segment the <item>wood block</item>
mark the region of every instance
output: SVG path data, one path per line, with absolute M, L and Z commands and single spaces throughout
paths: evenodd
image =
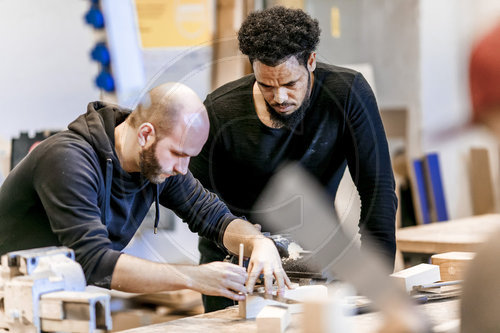
M 431 259 L 432 264 L 440 266 L 440 273 L 442 281 L 448 281 L 461 280 L 467 267 L 476 254 L 472 252 L 445 252 L 447 253 L 437 254 L 432 256 Z
M 345 303 L 340 299 L 330 298 L 319 300 L 312 300 L 304 303 L 304 310 L 302 326 L 304 333 L 334 333 L 353 332 L 352 325 L 346 312 Z
M 285 292 L 284 297 L 293 300 L 300 302 L 304 302 L 313 299 L 325 298 L 328 297 L 328 288 L 324 285 L 308 285 L 304 286 L 300 286 L 294 289 L 286 289 Z
M 41 327 L 42 331 L 53 332 L 95 332 L 95 330 L 91 324 L 88 320 L 59 320 L 45 319 L 41 319 Z
M 266 299 L 262 297 L 253 295 L 247 295 L 246 300 L 244 301 L 239 301 L 239 317 L 247 319 L 252 319 L 256 318 L 260 311 L 265 307 L 269 305 L 275 305 L 279 306 L 283 303 L 270 299 Z
M 324 299 L 328 297 L 328 288 L 324 285 L 308 285 L 304 286 L 300 286 L 293 289 L 289 289 L 285 290 L 284 297 L 288 299 L 296 301 L 302 303 L 294 304 L 288 304 L 289 310 L 291 314 L 300 313 L 304 312 L 303 306 L 303 302 L 314 300 Z
M 61 320 L 65 318 L 64 317 L 63 302 L 60 300 L 40 300 L 39 304 L 40 308 L 40 318 L 47 319 Z
M 281 333 L 285 331 L 291 320 L 291 316 L 290 312 L 286 306 L 265 306 L 259 313 L 256 318 L 257 326 L 257 331 L 261 333 Z
M 420 264 L 410 268 L 391 274 L 391 278 L 395 280 L 397 284 L 398 284 L 408 292 L 412 290 L 413 286 L 427 284 L 436 282 L 441 280 L 440 271 L 439 266 L 435 265 L 425 264 Z
M 470 152 L 469 175 L 473 210 L 473 214 L 476 215 L 491 213 L 495 212 L 495 199 L 493 187 L 493 183 L 488 150 L 484 148 L 471 148 Z

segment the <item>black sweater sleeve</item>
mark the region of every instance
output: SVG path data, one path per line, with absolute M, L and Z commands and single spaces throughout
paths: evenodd
M 113 271 L 120 252 L 113 249 L 106 227 L 101 221 L 101 212 L 98 205 L 98 171 L 100 167 L 97 161 L 97 157 L 78 143 L 68 143 L 54 146 L 46 151 L 46 156 L 39 159 L 33 173 L 33 184 L 47 214 L 52 230 L 61 244 L 71 248 L 75 251 L 76 259 L 82 266 L 88 283 L 109 288 Z
M 160 196 L 160 203 L 173 210 L 183 221 L 187 223 L 191 231 L 218 243 L 223 247 L 223 236 L 226 228 L 230 222 L 237 218 L 229 210 L 225 204 L 213 193 L 206 190 L 198 180 L 194 178 L 190 171 L 185 175 L 180 175 L 169 178 L 165 187 Z
M 349 169 L 353 180 L 357 187 L 361 200 L 361 208 L 360 227 L 362 246 L 366 243 L 366 239 L 369 235 L 382 252 L 389 260 L 392 266 L 394 259 L 396 246 L 395 237 L 395 217 L 397 201 L 394 189 L 395 185 L 388 148 L 387 141 L 375 98 L 371 89 L 361 74 L 357 74 L 352 84 L 350 93 L 345 106 L 347 128 L 344 139 L 347 144 L 345 150 Z

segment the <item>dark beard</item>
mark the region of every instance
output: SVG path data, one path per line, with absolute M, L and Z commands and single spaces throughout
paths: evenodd
M 304 118 L 306 111 L 310 104 L 310 97 L 311 85 L 310 87 L 311 79 L 311 75 L 309 72 L 307 87 L 307 89 L 304 100 L 298 109 L 292 113 L 288 115 L 284 115 L 278 112 L 266 101 L 265 101 L 267 109 L 270 115 L 272 126 L 277 128 L 284 127 L 291 129 L 293 128 Z
M 141 174 L 152 183 L 157 184 L 162 183 L 165 179 L 161 176 L 162 172 L 162 169 L 155 155 L 157 142 L 154 142 L 150 148 L 145 149 L 141 151 L 140 160 L 140 164 Z

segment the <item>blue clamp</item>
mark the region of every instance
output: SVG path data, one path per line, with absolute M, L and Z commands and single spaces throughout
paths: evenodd
M 106 70 L 102 70 L 97 77 L 95 81 L 96 85 L 100 88 L 108 92 L 112 92 L 116 89 L 115 88 L 114 80 L 110 72 Z
M 87 12 L 85 16 L 85 20 L 88 24 L 93 26 L 96 29 L 100 29 L 104 27 L 104 17 L 101 11 L 97 5 L 92 5 L 88 12 Z
M 94 48 L 91 52 L 91 58 L 96 61 L 100 63 L 104 66 L 108 66 L 110 63 L 110 54 L 107 47 L 105 43 L 101 42 L 96 44 Z

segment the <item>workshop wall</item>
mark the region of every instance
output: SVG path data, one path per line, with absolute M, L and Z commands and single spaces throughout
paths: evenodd
M 318 59 L 335 64 L 347 64 L 366 63 L 372 65 L 378 102 L 381 109 L 396 108 L 408 109 L 409 120 L 407 150 L 411 158 L 433 151 L 440 153 L 444 184 L 451 219 L 471 215 L 470 198 L 467 171 L 467 160 L 471 145 L 490 147 L 492 161 L 496 162 L 498 153 L 490 136 L 479 129 L 465 132 L 464 126 L 468 123 L 471 111 L 468 88 L 468 63 L 471 46 L 476 36 L 500 19 L 500 2 L 493 0 L 468 1 L 464 0 L 412 0 L 404 1 L 382 0 L 319 0 L 306 2 L 306 9 L 321 22 L 322 36 L 318 51 Z M 497 179 L 498 167 L 493 162 L 492 169 Z
M 38 130 L 47 129 L 64 129 L 69 122 L 85 111 L 88 102 L 99 98 L 99 92 L 94 86 L 93 81 L 98 69 L 96 63 L 91 63 L 89 55 L 93 43 L 91 30 L 84 22 L 83 17 L 89 6 L 88 1 L 48 0 L 2 0 L 0 4 L 0 44 L 2 48 L 2 55 L 0 63 L 0 98 L 2 102 L 0 128 L 0 137 L 6 140 L 18 136 L 20 131 L 29 131 L 33 133 Z

